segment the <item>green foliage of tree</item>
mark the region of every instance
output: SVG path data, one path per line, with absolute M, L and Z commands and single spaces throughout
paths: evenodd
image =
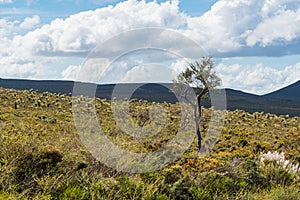
M 188 102 L 194 106 L 194 118 L 196 126 L 196 131 L 198 142 L 198 150 L 201 151 L 201 140 L 202 140 L 199 126 L 201 115 L 201 100 L 207 95 L 209 91 L 214 89 L 221 84 L 221 80 L 214 70 L 214 62 L 212 56 L 204 57 L 200 62 L 196 61 L 194 63 L 190 63 L 188 67 L 176 77 L 175 83 L 183 84 L 189 87 L 193 87 L 196 94 L 197 101 L 187 99 Z M 187 97 L 187 92 L 188 88 L 179 93 L 184 97 Z

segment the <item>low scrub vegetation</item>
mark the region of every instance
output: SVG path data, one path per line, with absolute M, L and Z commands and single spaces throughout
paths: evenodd
M 228 111 L 222 133 L 212 151 L 206 156 L 199 156 L 196 139 L 187 151 L 172 164 L 156 172 L 137 174 L 130 174 L 117 171 L 106 166 L 95 159 L 81 142 L 74 124 L 72 110 L 72 98 L 64 95 L 5 89 L 0 89 L 0 199 L 161 199 L 249 199 L 299 199 L 300 191 L 299 165 L 300 161 L 300 118 L 261 113 L 250 114 L 240 110 Z M 164 103 L 160 104 L 167 113 L 166 123 L 155 137 L 137 139 L 123 132 L 116 124 L 112 115 L 110 101 L 95 99 L 95 107 L 99 122 L 106 134 L 112 142 L 125 149 L 135 152 L 150 152 L 160 148 L 176 135 L 180 118 L 180 108 L 178 104 L 172 104 Z M 131 100 L 130 105 L 130 112 L 135 122 L 141 125 L 146 125 L 150 121 L 148 110 L 153 103 Z M 212 109 L 203 109 L 200 127 L 204 137 L 206 133 Z

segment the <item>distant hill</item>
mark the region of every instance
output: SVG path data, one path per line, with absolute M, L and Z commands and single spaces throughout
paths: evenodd
M 279 115 L 281 115 L 300 116 L 300 100 L 287 99 L 274 98 L 267 96 L 264 95 L 262 96 L 250 94 L 230 89 L 226 89 L 227 99 L 227 109 L 230 110 L 239 109 L 244 110 L 251 113 L 256 112 L 260 112 L 271 113 Z
M 74 83 L 73 81 L 69 81 L 51 80 L 35 80 L 15 79 L 0 79 L 0 87 L 5 88 L 11 88 L 21 90 L 28 90 L 32 89 L 41 92 L 59 93 L 68 94 L 72 92 Z
M 270 98 L 285 99 L 299 101 L 300 101 L 300 80 L 288 86 L 273 92 L 262 96 Z
M 261 96 L 247 93 L 231 89 L 226 89 L 227 103 L 227 108 L 230 110 L 240 109 L 251 113 L 256 112 L 260 112 L 271 113 L 281 115 L 300 116 L 300 87 L 300 81 L 299 81 L 291 85 L 266 95 Z M 41 92 L 61 93 L 63 94 L 72 95 L 74 83 L 73 81 L 47 80 L 32 80 L 10 79 L 0 79 L 0 87 L 17 89 L 22 90 L 27 90 L 32 89 Z M 175 96 L 168 88 L 172 83 L 157 84 L 153 83 L 149 83 L 137 88 L 131 98 L 134 99 L 141 99 L 149 101 L 162 102 L 166 101 L 174 104 L 177 100 Z M 87 83 L 82 83 L 83 87 L 91 85 L 97 87 L 95 96 L 99 98 L 111 99 L 112 93 L 115 86 L 114 84 L 98 85 Z M 121 92 L 120 96 L 127 94 L 131 87 L 136 87 L 136 84 L 120 84 Z M 204 107 L 209 107 L 211 101 L 207 100 L 202 102 Z

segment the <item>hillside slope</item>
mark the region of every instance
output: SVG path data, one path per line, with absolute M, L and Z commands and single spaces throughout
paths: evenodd
M 265 95 L 263 95 L 263 97 L 280 99 L 284 99 L 296 101 L 300 101 L 300 80 L 290 85 L 276 91 L 269 93 Z

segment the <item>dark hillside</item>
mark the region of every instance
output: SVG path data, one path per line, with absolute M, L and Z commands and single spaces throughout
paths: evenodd
M 227 103 L 227 108 L 230 110 L 240 109 L 251 113 L 258 112 L 272 113 L 273 114 L 281 115 L 300 116 L 300 81 L 299 81 L 291 85 L 282 89 L 266 95 L 260 96 L 231 89 L 226 89 Z M 174 94 L 169 89 L 172 84 L 170 83 L 157 84 L 153 83 L 149 83 L 139 87 L 135 84 L 122 84 L 118 86 L 122 89 L 118 92 L 119 97 L 124 97 L 133 88 L 137 88 L 131 97 L 131 99 L 141 99 L 153 102 L 164 102 L 175 103 L 177 100 Z M 0 87 L 17 89 L 22 90 L 28 90 L 32 89 L 41 92 L 60 93 L 68 95 L 71 95 L 73 91 L 74 81 L 46 80 L 31 80 L 9 79 L 0 79 Z M 111 100 L 115 84 L 107 84 L 105 85 L 98 85 L 95 96 L 99 98 Z M 208 100 L 203 101 L 203 106 L 210 107 L 210 101 Z M 88 86 L 87 82 L 81 85 Z
M 300 101 L 300 80 L 296 82 L 295 83 L 283 88 L 268 94 L 267 94 L 263 96 L 269 98 L 286 99 L 296 101 Z

